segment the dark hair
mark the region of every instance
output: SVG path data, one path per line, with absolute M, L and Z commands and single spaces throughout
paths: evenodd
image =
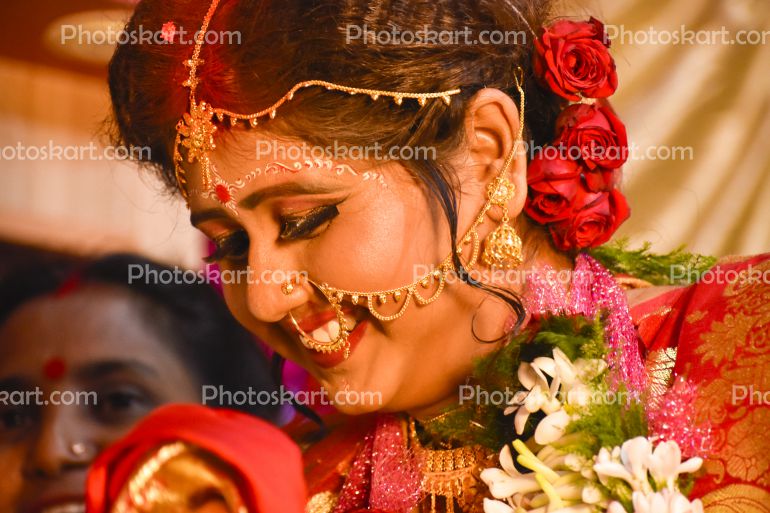
M 271 376 L 267 360 L 251 334 L 238 324 L 229 312 L 223 300 L 211 286 L 201 283 L 169 283 L 151 280 L 129 280 L 131 266 L 140 266 L 150 272 L 159 274 L 173 269 L 139 256 L 127 254 L 113 254 L 87 263 L 74 270 L 64 271 L 59 268 L 36 268 L 8 275 L 0 284 L 0 325 L 18 308 L 36 298 L 55 293 L 66 294 L 68 289 L 99 285 L 123 288 L 136 298 L 137 312 L 179 358 L 199 383 L 220 386 L 229 391 L 246 391 L 251 386 L 254 390 L 272 392 L 278 389 Z M 278 420 L 279 405 L 246 404 L 235 408 L 274 421 Z M 222 404 L 208 403 L 214 407 Z
M 388 101 L 373 101 L 367 96 L 331 92 L 309 87 L 283 106 L 276 118 L 257 127 L 275 134 L 295 137 L 326 148 L 332 138 L 350 146 L 371 147 L 376 143 L 385 148 L 403 146 L 436 148 L 437 159 L 402 161 L 425 186 L 448 221 L 454 248 L 457 242 L 457 178 L 445 159 L 462 143 L 466 102 L 479 90 L 486 87 L 501 89 L 518 102 L 514 73 L 521 66 L 525 77 L 527 134 L 534 145 L 542 145 L 553 137 L 554 123 L 560 109 L 560 99 L 537 86 L 532 72 L 533 30 L 543 25 L 550 14 L 551 0 L 222 0 L 209 26 L 210 33 L 219 34 L 229 31 L 240 35 L 240 44 L 227 44 L 226 38 L 202 46 L 198 98 L 237 112 L 256 112 L 273 103 L 301 80 L 318 79 L 364 88 L 407 91 L 438 91 L 460 87 L 463 92 L 448 105 L 436 100 L 421 108 L 414 101 L 398 106 Z M 189 91 L 181 85 L 189 71 L 182 63 L 191 56 L 191 44 L 128 44 L 119 45 L 109 65 L 109 81 L 118 139 L 121 144 L 150 147 L 152 159 L 149 163 L 172 189 L 176 189 L 172 152 L 176 124 L 187 108 Z M 364 41 L 345 41 L 348 27 L 365 27 L 372 31 L 398 29 L 415 33 L 427 26 L 438 32 L 469 30 L 473 35 L 494 31 L 527 34 L 525 43 L 496 44 L 370 44 Z M 157 29 L 170 19 L 190 33 L 199 29 L 209 1 L 177 0 L 141 0 L 126 28 L 129 33 Z M 513 293 L 479 284 L 468 275 L 455 254 L 455 263 L 465 283 L 484 289 L 505 300 L 523 321 L 523 306 Z M 526 225 L 525 232 L 537 231 Z

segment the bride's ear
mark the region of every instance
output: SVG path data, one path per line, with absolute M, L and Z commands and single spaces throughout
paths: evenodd
M 508 156 L 515 148 L 516 154 L 507 171 L 507 177 L 515 186 L 516 190 L 508 206 L 510 216 L 515 217 L 522 211 L 526 199 L 527 189 L 526 173 L 527 169 L 526 151 L 524 141 L 518 141 L 520 126 L 519 109 L 512 98 L 500 90 L 488 88 L 479 91 L 471 99 L 467 108 L 464 126 L 468 164 L 463 172 L 471 175 L 460 177 L 464 180 L 474 180 L 482 184 L 489 184 L 500 173 Z

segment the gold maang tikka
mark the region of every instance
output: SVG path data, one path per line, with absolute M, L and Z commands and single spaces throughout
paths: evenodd
M 190 89 L 188 110 L 177 123 L 173 157 L 177 184 L 185 200 L 189 202 L 189 194 L 183 162 L 191 163 L 200 162 L 202 170 L 202 189 L 225 204 L 222 197 L 214 189 L 218 184 L 222 191 L 234 189 L 217 174 L 208 154 L 216 148 L 215 135 L 218 129 L 217 123 L 228 123 L 232 127 L 238 126 L 257 127 L 260 118 L 274 119 L 278 108 L 294 98 L 295 93 L 309 87 L 322 87 L 330 91 L 336 91 L 354 95 L 368 95 L 374 102 L 380 98 L 391 98 L 397 105 L 401 105 L 405 99 L 414 99 L 422 107 L 430 100 L 441 99 L 445 104 L 450 105 L 452 95 L 460 94 L 460 89 L 423 93 L 416 93 L 371 89 L 347 86 L 322 80 L 308 80 L 297 83 L 282 97 L 272 105 L 260 111 L 248 114 L 238 113 L 222 108 L 215 107 L 204 101 L 197 98 L 196 93 L 200 79 L 197 73 L 199 66 L 204 64 L 200 54 L 209 25 L 220 0 L 212 0 L 200 30 L 196 35 L 195 44 L 191 58 L 184 61 L 184 65 L 189 68 L 189 77 L 181 84 Z M 186 159 L 182 156 L 181 148 L 185 148 L 187 155 Z
M 189 68 L 189 76 L 182 85 L 190 89 L 188 110 L 177 124 L 174 151 L 175 174 L 178 186 L 185 200 L 189 199 L 181 149 L 186 148 L 188 164 L 197 161 L 201 164 L 203 189 L 218 197 L 214 190 L 215 182 L 232 190 L 216 173 L 208 154 L 216 148 L 215 135 L 219 123 L 229 122 L 230 126 L 256 127 L 260 118 L 275 119 L 277 109 L 285 103 L 292 100 L 296 92 L 308 87 L 319 87 L 352 95 L 365 94 L 375 101 L 383 97 L 392 99 L 399 106 L 406 99 L 414 99 L 422 107 L 430 100 L 440 99 L 449 106 L 452 96 L 460 93 L 460 89 L 423 93 L 414 93 L 353 87 L 320 80 L 308 80 L 296 84 L 282 97 L 272 105 L 256 113 L 244 114 L 213 106 L 197 98 L 196 93 L 199 80 L 198 67 L 204 64 L 200 54 L 209 25 L 220 0 L 212 0 L 196 38 L 192 57 L 183 63 Z M 364 304 L 373 316 L 382 321 L 394 320 L 402 316 L 412 301 L 420 305 L 428 305 L 439 297 L 445 286 L 447 275 L 456 270 L 451 252 L 435 269 L 407 286 L 374 292 L 359 292 L 337 288 L 308 279 L 309 283 L 320 290 L 335 311 L 339 327 L 338 335 L 332 341 L 317 341 L 303 331 L 290 312 L 289 317 L 299 333 L 301 342 L 308 348 L 317 352 L 328 353 L 344 350 L 346 359 L 349 352 L 348 336 L 353 327 L 347 325 L 342 306 L 344 299 L 355 305 Z M 454 250 L 467 270 L 473 269 L 479 259 L 480 243 L 477 229 L 484 221 L 489 210 L 494 206 L 504 207 L 503 224 L 488 237 L 484 255 L 511 255 L 517 254 L 516 249 L 507 249 L 506 243 L 520 241 L 508 224 L 507 209 L 503 200 L 513 195 L 513 185 L 505 176 L 516 154 L 518 145 L 523 141 L 524 109 L 523 72 L 518 67 L 514 74 L 520 97 L 519 132 L 514 147 L 507 157 L 498 176 L 489 186 L 488 201 Z M 391 301 L 398 306 L 396 313 L 386 314 L 379 309 Z M 294 283 L 286 283 L 281 288 L 284 294 L 291 294 L 295 288 Z

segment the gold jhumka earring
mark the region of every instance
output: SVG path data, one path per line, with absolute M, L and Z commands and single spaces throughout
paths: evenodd
M 503 211 L 500 225 L 485 238 L 485 245 L 482 257 L 483 262 L 489 266 L 507 269 L 515 268 L 521 265 L 523 259 L 522 252 L 522 242 L 515 230 L 509 223 L 508 205 L 515 192 L 515 185 L 504 176 L 499 176 L 493 183 L 488 186 L 488 199 L 491 204 L 500 207 Z
M 338 288 L 308 279 L 308 283 L 320 291 L 333 308 L 338 322 L 332 340 L 316 340 L 302 329 L 290 312 L 289 317 L 303 345 L 313 351 L 324 353 L 343 351 L 346 359 L 349 352 L 348 338 L 353 327 L 348 326 L 343 310 L 343 301 L 366 307 L 372 316 L 382 321 L 391 321 L 401 317 L 412 302 L 427 306 L 439 297 L 444 288 L 449 274 L 457 271 L 454 262 L 455 253 L 466 270 L 472 270 L 479 262 L 481 241 L 477 229 L 485 222 L 489 210 L 496 206 L 503 209 L 502 223 L 486 238 L 483 259 L 487 265 L 511 268 L 521 263 L 521 240 L 509 223 L 507 204 L 514 192 L 514 186 L 506 176 L 522 141 L 525 104 L 522 69 L 516 68 L 514 75 L 520 97 L 518 134 L 513 148 L 507 156 L 499 174 L 488 187 L 488 201 L 452 252 L 429 272 L 408 285 L 374 292 L 357 291 Z M 381 98 L 391 98 L 399 106 L 406 99 L 416 100 L 420 107 L 429 101 L 439 99 L 449 106 L 452 96 L 460 94 L 460 89 L 414 93 L 353 87 L 320 80 L 309 80 L 298 83 L 274 104 L 256 113 L 244 114 L 213 106 L 197 98 L 196 93 L 199 82 L 198 68 L 205 63 L 200 57 L 205 35 L 220 0 L 213 0 L 197 34 L 192 57 L 183 63 L 189 70 L 189 76 L 182 84 L 190 89 L 188 110 L 177 124 L 174 151 L 175 174 L 178 186 L 184 198 L 189 201 L 189 192 L 183 163 L 199 162 L 201 166 L 203 195 L 217 199 L 225 206 L 232 201 L 232 192 L 242 188 L 246 183 L 228 184 L 219 176 L 210 159 L 210 152 L 216 148 L 214 136 L 218 128 L 217 123 L 229 122 L 230 126 L 256 127 L 260 118 L 274 119 L 279 107 L 292 99 L 297 92 L 308 87 L 319 87 L 352 95 L 365 94 L 375 101 Z M 285 295 L 292 294 L 299 284 L 292 281 L 282 284 L 281 289 Z M 186 159 L 181 155 L 184 148 Z

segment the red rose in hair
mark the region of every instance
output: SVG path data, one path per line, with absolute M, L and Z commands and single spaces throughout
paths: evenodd
M 591 191 L 610 190 L 614 185 L 613 170 L 623 165 L 628 157 L 627 133 L 624 125 L 607 106 L 583 104 L 574 104 L 564 109 L 556 121 L 557 138 L 555 143 L 570 158 L 579 158 L 584 162 L 587 169 L 586 182 Z
M 572 204 L 580 186 L 581 165 L 577 162 L 559 158 L 558 152 L 552 147 L 546 147 L 544 151 L 536 155 L 530 163 L 528 169 L 528 179 L 529 191 L 525 208 L 525 213 L 538 223 L 543 224 L 561 220 L 569 217 L 572 211 Z
M 630 210 L 624 196 L 617 189 L 608 192 L 594 193 L 587 191 L 580 191 L 574 205 L 574 213 L 571 217 L 549 225 L 549 230 L 558 249 L 565 251 L 598 246 L 608 241 L 616 230 L 630 216 Z
M 614 61 L 608 50 L 609 43 L 602 23 L 593 17 L 587 22 L 575 22 L 567 20 L 560 20 L 545 28 L 542 36 L 535 41 L 535 52 L 533 64 L 536 76 L 555 93 L 570 101 L 579 101 L 581 97 L 596 98 L 604 98 L 613 94 L 617 87 L 617 76 Z

